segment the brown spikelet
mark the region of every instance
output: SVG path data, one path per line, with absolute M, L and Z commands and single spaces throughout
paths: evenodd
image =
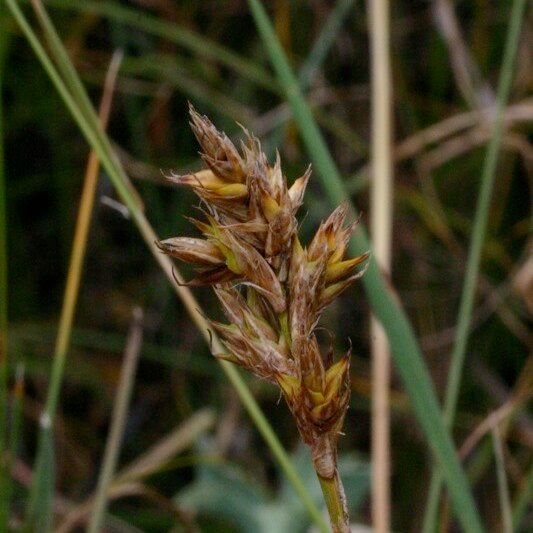
M 308 246 L 302 246 L 298 237 L 296 214 L 301 204 L 311 172 L 310 168 L 288 188 L 278 153 L 274 164 L 270 166 L 258 140 L 245 130 L 246 139 L 238 150 L 225 134 L 217 130 L 208 118 L 199 114 L 190 106 L 191 126 L 201 147 L 201 156 L 208 168 L 185 176 L 170 176 L 170 180 L 179 185 L 191 187 L 203 201 L 206 221 L 192 220 L 204 238 L 175 237 L 159 242 L 161 250 L 171 256 L 198 265 L 201 270 L 190 285 L 212 285 L 230 324 L 211 322 L 212 327 L 221 337 L 229 352 L 216 355 L 248 369 L 258 376 L 278 385 L 293 415 L 302 438 L 310 446 L 316 470 L 322 478 L 331 479 L 336 471 L 336 445 L 349 401 L 349 353 L 337 360 L 321 354 L 315 332 L 322 310 L 364 273 L 368 253 L 351 259 L 344 257 L 354 223 L 347 223 L 348 204 L 342 204 L 322 223 Z
M 212 242 L 208 240 L 202 239 L 183 237 L 177 237 L 158 242 L 159 248 L 166 254 L 186 262 L 207 265 L 214 265 L 218 266 L 224 263 L 224 256 L 216 245 Z
M 244 183 L 246 174 L 241 157 L 234 145 L 223 132 L 218 131 L 206 116 L 202 116 L 196 112 L 192 105 L 189 106 L 191 120 L 190 125 L 203 151 L 201 156 L 213 173 L 223 181 L 234 183 Z

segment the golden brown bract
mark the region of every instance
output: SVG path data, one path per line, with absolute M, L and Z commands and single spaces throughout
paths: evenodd
M 336 472 L 336 446 L 349 400 L 349 352 L 334 363 L 333 356 L 323 357 L 314 331 L 324 307 L 362 275 L 368 254 L 349 259 L 343 259 L 354 223 L 346 224 L 348 207 L 343 203 L 322 223 L 308 247 L 303 247 L 298 237 L 296 213 L 301 204 L 311 172 L 310 168 L 288 188 L 278 153 L 274 165 L 270 166 L 258 140 L 244 129 L 247 140 L 239 151 L 224 133 L 217 130 L 208 118 L 199 114 L 190 106 L 191 126 L 202 148 L 201 156 L 208 168 L 192 174 L 169 177 L 172 182 L 191 187 L 202 200 L 206 221 L 191 220 L 205 238 L 176 237 L 159 242 L 161 250 L 171 256 L 199 266 L 199 272 L 189 285 L 212 285 L 230 324 L 211 321 L 211 325 L 224 342 L 228 352 L 216 355 L 248 369 L 258 376 L 278 385 L 295 419 L 302 438 L 310 447 L 316 471 L 322 478 L 331 479 Z

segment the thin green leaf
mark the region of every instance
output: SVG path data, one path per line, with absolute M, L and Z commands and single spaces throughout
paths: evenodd
M 412 328 L 404 312 L 382 277 L 373 259 L 363 281 L 373 311 L 381 322 L 388 335 L 393 357 L 406 389 L 410 396 L 413 408 L 432 451 L 446 480 L 454 504 L 456 515 L 465 528 L 470 531 L 482 531 L 483 529 L 465 474 L 460 464 L 450 436 L 443 422 L 436 394 Z M 321 134 L 315 122 L 269 19 L 261 3 L 257 0 L 248 0 L 249 4 L 261 37 L 264 42 L 281 85 L 292 108 L 294 116 L 300 127 L 300 132 L 316 170 L 323 181 L 326 193 L 333 203 L 337 204 L 347 198 L 341 177 Z M 370 249 L 365 230 L 360 224 L 350 244 L 351 253 L 359 254 Z
M 487 150 L 481 175 L 480 187 L 466 269 L 462 295 L 458 315 L 455 342 L 452 354 L 444 408 L 445 421 L 448 427 L 452 427 L 455 416 L 472 316 L 483 247 L 486 235 L 491 197 L 496 175 L 496 171 L 503 130 L 503 116 L 508 100 L 513 77 L 515 59 L 523 17 L 525 12 L 526 0 L 514 0 L 512 8 L 497 92 L 496 115 L 492 129 L 492 134 Z M 442 482 L 442 473 L 434 472 L 432 476 L 424 521 L 424 533 L 430 533 L 436 530 L 438 511 Z
M 52 427 L 51 422 L 47 414 L 44 412 L 40 419 L 39 443 L 40 449 L 37 455 L 37 463 L 34 468 L 34 482 L 31 488 L 29 502 L 24 529 L 24 531 L 28 533 L 36 531 L 43 532 L 47 532 L 51 530 L 53 518 L 53 511 L 55 484 L 55 458 Z
M 49 344 L 53 344 L 56 331 L 50 326 L 31 323 L 10 325 L 10 352 L 15 362 L 24 360 L 27 366 L 27 374 L 41 376 L 50 369 L 48 363 L 44 358 L 33 356 L 32 350 L 49 350 Z M 173 368 L 182 369 L 201 376 L 208 376 L 213 379 L 220 378 L 220 374 L 207 358 L 189 357 L 186 353 L 181 353 L 175 348 L 148 342 L 144 342 L 142 350 L 142 357 L 148 360 L 157 362 Z M 99 352 L 107 352 L 114 356 L 121 354 L 124 346 L 125 336 L 117 333 L 105 332 L 93 329 L 73 328 L 71 340 L 71 345 L 84 350 Z M 77 357 L 74 368 L 67 366 L 65 371 L 70 380 L 78 380 L 81 384 L 96 385 L 101 385 L 101 376 L 93 367 Z M 31 349 L 28 353 L 28 342 Z M 79 369 L 76 365 L 83 365 Z
M 311 85 L 316 74 L 325 60 L 331 48 L 344 21 L 355 1 L 356 0 L 337 0 L 337 2 L 323 26 L 309 54 L 299 70 L 298 77 L 301 89 L 305 92 Z M 284 129 L 282 124 L 274 129 L 269 137 L 268 141 L 265 145 L 265 149 L 268 154 L 273 154 L 275 150 L 281 141 Z M 343 128 L 339 126 L 338 122 L 332 124 L 328 117 L 324 117 L 324 113 L 318 112 L 317 116 L 324 118 L 323 123 L 332 126 L 336 134 L 344 132 Z M 360 141 L 356 135 L 357 140 L 356 143 Z M 350 134 L 354 133 L 350 129 Z

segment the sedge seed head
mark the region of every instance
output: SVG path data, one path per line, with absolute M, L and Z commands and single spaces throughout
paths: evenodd
M 173 183 L 192 188 L 202 201 L 206 221 L 192 220 L 204 238 L 174 237 L 159 242 L 162 252 L 198 266 L 200 273 L 188 284 L 213 286 L 229 324 L 211 321 L 212 327 L 221 337 L 228 351 L 217 356 L 246 368 L 257 375 L 279 386 L 294 417 L 303 440 L 311 446 L 316 467 L 325 463 L 323 474 L 328 476 L 333 459 L 324 450 L 334 450 L 349 401 L 349 352 L 336 362 L 321 354 L 315 331 L 323 309 L 363 274 L 368 261 L 368 253 L 352 258 L 344 258 L 354 223 L 347 223 L 348 204 L 340 204 L 322 224 L 308 246 L 303 246 L 298 238 L 296 213 L 301 205 L 311 173 L 310 168 L 289 187 L 278 155 L 270 166 L 258 140 L 244 129 L 246 138 L 238 150 L 225 133 L 218 131 L 211 121 L 190 106 L 191 127 L 201 147 L 201 156 L 207 168 L 191 174 L 169 177 Z

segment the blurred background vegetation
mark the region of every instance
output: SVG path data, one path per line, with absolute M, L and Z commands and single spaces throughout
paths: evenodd
M 105 172 L 100 174 L 56 429 L 56 523 L 68 530 L 69 522 L 96 487 L 133 308 L 144 311 L 141 355 L 120 453 L 119 470 L 126 468 L 184 423 L 183 432 L 171 438 L 173 452 L 152 456 L 152 469 L 110 503 L 110 531 L 306 531 L 309 518 L 289 488 L 218 366 L 132 224 L 116 204 L 116 196 Z M 140 0 L 112 1 L 51 0 L 45 4 L 96 107 L 100 99 L 111 56 L 116 49 L 124 51 L 107 129 L 126 170 L 140 194 L 146 214 L 160 237 L 192 233 L 183 215 L 192 215 L 197 200 L 188 190 L 170 188 L 163 175 L 199 169 L 198 147 L 188 125 L 187 102 L 191 102 L 234 140 L 243 137 L 238 122 L 258 136 L 270 157 L 279 149 L 289 181 L 302 174 L 310 160 L 277 82 L 246 2 Z M 485 149 L 488 141 L 511 1 L 393 1 L 391 27 L 394 106 L 394 178 L 393 283 L 416 330 L 437 391 L 443 397 Z M 15 528 L 24 514 L 36 446 L 39 415 L 46 397 L 55 339 L 89 147 L 3 4 L 0 13 L 0 75 L 3 104 L 1 139 L 4 151 L 6 219 L 0 230 L 7 238 L 10 398 L 21 410 L 14 474 L 12 524 Z M 533 523 L 526 510 L 532 482 L 533 420 L 526 409 L 532 378 L 530 314 L 532 304 L 531 218 L 532 30 L 530 9 L 523 24 L 505 124 L 463 382 L 453 434 L 458 447 L 470 439 L 464 462 L 487 529 L 501 532 L 500 493 L 490 431 L 479 430 L 488 415 L 500 416 L 504 463 L 517 530 L 529 531 Z M 342 174 L 354 205 L 368 218 L 370 111 L 368 27 L 365 2 L 272 0 L 264 3 Z M 353 345 L 353 392 L 340 449 L 354 521 L 369 525 L 370 400 L 369 307 L 360 285 L 343 296 L 323 317 L 325 346 L 330 331 L 337 354 Z M 423 519 L 432 462 L 399 379 L 392 379 L 392 527 L 398 531 L 419 531 Z M 314 493 L 312 473 L 307 472 L 290 415 L 272 387 L 245 376 L 250 387 Z M 331 208 L 318 178 L 309 185 L 302 226 L 308 237 Z M 209 317 L 221 316 L 209 289 L 195 292 Z M 445 500 L 440 517 L 444 531 L 454 526 Z M 14 387 L 17 370 L 24 369 L 24 391 Z

